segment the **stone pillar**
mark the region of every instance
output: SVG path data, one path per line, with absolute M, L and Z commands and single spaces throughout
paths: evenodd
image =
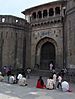
M 56 16 L 55 12 L 55 8 L 53 8 L 54 14 L 54 16 Z

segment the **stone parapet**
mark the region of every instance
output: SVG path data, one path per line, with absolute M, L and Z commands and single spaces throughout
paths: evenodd
M 24 68 L 26 63 L 25 64 L 26 56 L 26 45 L 27 45 L 26 43 L 29 36 L 28 37 L 29 29 L 29 25 L 26 20 L 21 18 L 10 15 L 0 15 L 0 66 L 8 66 L 10 65 L 14 67 L 15 68 Z
M 49 24 L 54 23 L 52 24 L 57 23 L 61 22 L 60 23 L 64 20 L 63 19 L 62 16 L 58 15 L 58 16 L 46 18 L 42 19 L 34 20 L 31 21 L 32 26 L 33 25 L 37 24 L 35 25 L 44 24 Z
M 25 26 L 26 23 L 27 25 L 27 21 L 24 19 L 10 15 L 0 15 L 0 25 L 12 25 L 21 26 L 21 27 Z

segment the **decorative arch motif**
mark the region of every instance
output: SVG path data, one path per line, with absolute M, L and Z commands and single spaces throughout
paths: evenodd
M 39 67 L 40 69 L 48 69 L 49 62 L 50 63 L 51 59 L 50 60 L 46 60 L 44 61 L 44 60 L 42 61 L 42 58 L 43 56 L 40 55 L 43 55 L 41 53 L 43 51 L 43 48 L 46 49 L 46 47 L 49 47 L 50 50 L 50 47 L 53 48 L 54 52 L 51 53 L 54 53 L 54 55 L 55 55 L 54 58 L 55 60 L 53 61 L 54 62 L 54 64 L 56 63 L 57 44 L 56 41 L 53 39 L 52 38 L 46 37 L 42 39 L 37 43 L 37 45 L 36 45 L 36 53 L 35 53 L 35 64 L 39 65 Z M 46 64 L 47 66 L 46 67 L 41 64 L 44 64 L 45 63 L 45 61 L 47 61 L 47 64 Z M 49 51 L 48 48 L 47 49 Z M 42 63 L 43 61 L 44 63 Z M 52 50 L 52 49 L 51 49 Z M 51 51 L 50 52 L 51 52 Z M 48 58 L 47 58 L 48 59 Z

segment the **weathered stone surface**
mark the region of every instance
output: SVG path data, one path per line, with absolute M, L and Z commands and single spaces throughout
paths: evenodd
M 27 68 L 29 67 L 33 69 L 36 68 L 36 65 L 40 66 L 39 70 L 40 69 L 48 69 L 49 62 L 52 61 L 54 62 L 55 68 L 60 69 L 65 68 L 63 67 L 70 68 L 71 72 L 73 68 L 74 71 L 75 63 L 75 0 L 67 0 L 67 3 L 66 0 L 60 0 L 50 3 L 49 3 L 35 7 L 28 9 L 27 9 L 24 11 L 23 12 L 28 20 L 27 21 L 24 19 L 13 16 L 7 15 L 0 15 L 0 66 L 8 65 L 12 65 L 16 68 Z M 45 45 L 50 44 L 50 46 L 53 46 L 54 50 L 54 53 L 52 48 L 49 54 L 54 55 L 56 56 L 52 57 L 54 58 L 48 57 L 52 59 L 43 60 L 43 58 L 46 53 L 41 54 L 43 50 L 43 46 L 47 46 Z M 50 9 L 52 9 L 52 13 L 50 13 Z M 41 66 L 41 63 L 45 64 L 43 65 L 45 66 Z M 47 63 L 47 65 L 45 61 L 49 61 Z M 51 51 L 52 53 L 54 54 L 51 54 Z M 41 61 L 42 59 L 43 61 L 43 62 Z M 60 10 L 55 10 L 58 9 Z
M 1 51 L 0 58 L 0 64 L 1 64 L 0 66 L 11 65 L 16 68 L 19 67 L 17 68 L 22 68 L 24 64 L 25 63 L 22 63 L 26 61 L 24 59 L 27 57 L 22 55 L 26 53 L 26 47 L 24 47 L 24 46 L 26 42 L 27 41 L 23 39 L 26 39 L 26 35 L 28 30 L 27 31 L 28 26 L 26 20 L 16 17 L 7 15 L 4 16 L 3 14 L 1 17 L 0 15 L 0 42 L 1 40 L 0 45 L 0 51 L 1 49 L 0 53 Z M 24 49 L 25 51 L 25 52 L 23 51 Z M 4 22 L 3 20 L 4 18 Z

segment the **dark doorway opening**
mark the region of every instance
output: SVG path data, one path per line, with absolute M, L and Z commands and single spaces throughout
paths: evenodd
M 40 69 L 43 70 L 48 70 L 49 68 L 50 61 L 51 63 L 52 61 L 55 66 L 55 47 L 52 43 L 48 42 L 47 42 L 43 44 L 41 48 L 40 59 Z

